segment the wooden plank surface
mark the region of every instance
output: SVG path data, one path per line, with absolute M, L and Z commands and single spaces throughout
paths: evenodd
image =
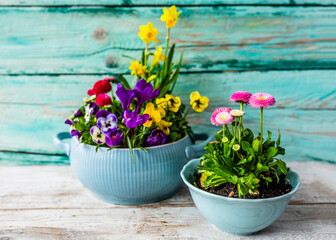
M 246 6 L 231 7 L 181 7 L 182 15 L 177 27 L 172 30 L 172 41 L 178 44 L 177 52 L 184 52 L 183 71 L 216 71 L 231 70 L 304 69 L 334 69 L 336 61 L 336 7 L 300 7 L 294 8 L 290 7 Z M 119 73 L 128 72 L 129 59 L 122 56 L 138 57 L 144 47 L 143 42 L 138 38 L 139 25 L 152 21 L 160 31 L 159 41 L 164 41 L 166 31 L 164 25 L 159 19 L 162 12 L 161 7 L 131 7 L 109 8 L 102 7 L 70 8 L 31 8 L 0 8 L 0 74 L 66 74 Z M 151 43 L 151 48 L 156 46 Z
M 218 129 L 210 124 L 209 119 L 213 110 L 218 107 L 227 106 L 234 108 L 233 104 L 228 101 L 231 94 L 237 90 L 258 91 L 265 91 L 274 95 L 277 101 L 277 106 L 265 112 L 265 128 L 272 130 L 276 135 L 277 129 L 281 129 L 283 145 L 287 148 L 287 160 L 318 160 L 335 162 L 335 153 L 336 135 L 335 128 L 336 110 L 336 90 L 334 86 L 336 71 L 270 71 L 268 72 L 236 72 L 217 74 L 183 74 L 178 82 L 175 94 L 181 96 L 183 102 L 188 103 L 189 93 L 196 90 L 210 98 L 210 107 L 201 114 L 191 114 L 188 119 L 195 128 L 195 132 L 204 132 L 215 133 Z M 59 154 L 64 153 L 52 145 L 52 138 L 57 132 L 68 131 L 67 125 L 63 121 L 81 104 L 86 92 L 101 75 L 88 76 L 35 76 L 32 81 L 31 76 L 3 76 L 0 82 L 0 108 L 2 112 L 0 129 L 1 133 L 0 144 L 0 151 L 17 151 L 21 152 L 17 157 L 12 157 L 13 153 L 0 153 L 0 164 L 10 164 L 10 161 L 24 165 L 24 159 L 31 160 L 31 164 L 67 163 L 67 158 L 63 156 L 33 155 L 24 156 L 23 152 L 50 154 Z M 259 128 L 259 115 L 257 110 L 247 107 L 246 125 L 257 132 Z
M 183 187 L 173 198 L 157 203 L 138 206 L 127 206 L 110 204 L 96 199 L 85 189 L 81 185 L 72 173 L 70 167 L 48 166 L 12 167 L 0 167 L 0 238 L 7 239 L 225 239 L 336 239 L 336 174 L 335 176 L 336 166 L 325 163 L 309 162 L 292 162 L 288 165 L 300 175 L 302 185 L 279 220 L 268 228 L 253 236 L 247 237 L 234 236 L 219 231 L 202 217 L 194 205 L 187 189 Z
M 171 4 L 180 5 L 238 5 L 271 5 L 276 6 L 281 5 L 298 6 L 296 5 L 311 6 L 315 6 L 326 5 L 324 6 L 336 5 L 335 0 L 324 0 L 320 1 L 316 0 L 254 0 L 182 0 L 184 1 L 178 0 L 129 0 L 125 1 L 119 0 L 74 0 L 68 1 L 70 0 L 0 0 L 0 6 L 73 6 L 98 5 L 126 6 L 167 5 L 173 5 Z

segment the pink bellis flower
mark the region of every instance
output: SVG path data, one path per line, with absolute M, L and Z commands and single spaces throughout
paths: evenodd
M 223 108 L 219 108 L 214 111 L 211 117 L 211 122 L 212 124 L 217 126 L 220 125 L 225 125 L 231 123 L 234 119 L 234 118 L 230 113 L 231 109 L 229 108 L 221 107 Z
M 274 97 L 272 95 L 265 93 L 256 93 L 252 95 L 249 101 L 249 104 L 254 108 L 260 108 L 260 148 L 262 154 L 263 148 L 263 108 L 268 108 L 269 106 L 273 106 L 276 102 Z

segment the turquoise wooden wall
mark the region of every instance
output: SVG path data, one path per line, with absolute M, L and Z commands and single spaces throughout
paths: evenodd
M 190 115 L 189 121 L 195 126 L 195 131 L 214 133 L 217 129 L 210 125 L 209 118 L 214 109 L 221 106 L 233 106 L 227 99 L 236 90 L 264 91 L 274 95 L 277 101 L 277 106 L 265 112 L 266 128 L 275 131 L 280 128 L 287 151 L 286 160 L 312 160 L 336 162 L 336 0 L 226 0 L 185 0 L 181 1 L 173 0 L 126 0 L 120 1 L 94 0 L 0 0 L 0 165 L 68 164 L 68 158 L 51 144 L 54 133 L 68 130 L 63 121 L 81 103 L 86 91 L 97 80 L 105 76 L 121 73 L 128 73 L 129 60 L 122 55 L 138 56 L 144 46 L 137 35 L 139 26 L 151 20 L 161 33 L 160 39 L 164 40 L 164 26 L 159 19 L 163 5 L 178 4 L 182 12 L 181 19 L 172 31 L 172 38 L 179 52 L 184 52 L 184 61 L 176 91 L 186 102 L 191 91 L 197 90 L 210 98 L 211 106 L 201 115 Z M 257 131 L 259 118 L 257 110 L 249 109 L 246 123 Z

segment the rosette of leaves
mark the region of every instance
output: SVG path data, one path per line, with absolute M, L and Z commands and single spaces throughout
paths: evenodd
M 237 187 L 239 198 L 245 197 L 249 193 L 252 195 L 259 194 L 258 190 L 259 184 L 261 180 L 265 181 L 267 185 L 275 179 L 279 182 L 279 176 L 287 173 L 286 163 L 276 156 L 285 154 L 285 149 L 280 146 L 281 135 L 279 130 L 278 141 L 271 140 L 272 133 L 268 130 L 268 137 L 263 143 L 262 153 L 260 143 L 260 136 L 254 138 L 253 132 L 249 129 L 245 129 L 245 136 L 242 137 L 240 147 L 236 152 L 232 147 L 239 142 L 226 128 L 225 135 L 227 139 L 223 143 L 223 130 L 219 132 L 215 137 L 216 141 L 206 145 L 205 149 L 207 153 L 202 157 L 198 172 L 202 174 L 201 180 L 205 188 L 216 187 L 222 184 L 229 182 L 233 184 Z

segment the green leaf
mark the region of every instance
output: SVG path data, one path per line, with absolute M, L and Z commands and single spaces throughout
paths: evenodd
M 237 186 L 238 192 L 238 194 L 240 198 L 243 197 L 248 194 L 249 190 L 249 189 L 245 184 L 241 183 L 238 182 Z
M 276 142 L 277 147 L 279 147 L 280 146 L 281 136 L 280 130 L 278 130 L 278 138 Z
M 267 159 L 270 159 L 277 155 L 278 151 L 279 150 L 275 147 L 271 147 L 267 149 Z
M 120 74 L 118 75 L 120 82 L 121 80 L 122 85 L 126 90 L 131 89 L 131 88 L 127 80 Z
M 139 146 L 138 148 L 147 153 L 147 150 L 143 147 Z
M 270 141 L 271 140 L 272 132 L 271 133 L 268 129 L 267 133 L 268 131 L 268 137 L 266 141 Z
M 243 164 L 247 162 L 247 159 L 245 158 L 242 159 L 236 164 L 239 165 Z
M 258 140 L 257 138 L 253 140 L 252 145 L 253 150 L 258 151 L 259 151 L 260 143 L 259 138 Z
M 130 155 L 133 163 L 134 165 L 134 159 L 132 146 L 130 137 L 128 135 L 127 137 L 127 144 L 129 149 Z
M 277 149 L 278 149 L 278 154 L 283 155 L 285 155 L 285 149 L 279 146 Z
M 286 163 L 279 159 L 277 159 L 277 165 L 283 174 L 287 175 L 287 170 Z
M 263 176 L 262 178 L 266 181 L 268 182 L 272 182 L 272 178 L 271 177 L 267 177 Z
M 169 91 L 172 92 L 174 89 L 175 85 L 177 81 L 177 80 L 180 70 L 182 64 L 183 54 L 183 52 L 180 57 L 179 63 L 176 70 L 174 72 L 171 79 L 171 83 L 169 83 L 173 85 L 172 86 Z
M 246 141 L 242 141 L 241 143 L 242 147 L 243 150 L 247 151 L 247 149 L 251 148 L 251 147 L 250 143 Z

